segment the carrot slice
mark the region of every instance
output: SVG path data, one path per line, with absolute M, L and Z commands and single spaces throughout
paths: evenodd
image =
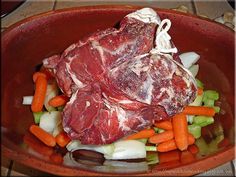
M 160 152 L 166 152 L 171 151 L 177 149 L 177 147 L 176 143 L 174 139 L 170 140 L 164 142 L 157 145 L 157 151 Z M 192 145 L 195 141 L 194 137 L 190 134 L 188 134 L 188 145 Z
M 200 115 L 207 116 L 211 117 L 215 115 L 215 111 L 214 108 L 210 107 L 202 106 L 186 106 L 183 111 L 182 113 L 184 114 L 191 115 Z
M 198 95 L 202 95 L 203 93 L 203 89 L 199 87 L 198 88 L 197 93 Z
M 193 144 L 188 147 L 188 151 L 189 151 L 193 154 L 197 154 L 199 151 L 198 147 L 194 144 Z
M 174 134 L 172 130 L 167 130 L 169 131 L 165 131 L 161 133 L 159 133 L 154 135 L 149 138 L 149 142 L 155 144 L 161 143 L 172 139 L 174 138 Z
M 55 136 L 56 142 L 60 147 L 64 147 L 71 141 L 67 134 L 64 132 L 59 133 L 56 137 Z
M 59 153 L 54 153 L 50 156 L 50 160 L 55 163 L 58 164 L 62 164 L 63 162 L 63 158 L 61 154 Z
M 172 161 L 176 161 L 180 160 L 180 151 L 176 150 L 172 150 L 174 151 L 166 152 L 162 152 L 158 153 L 160 164 L 163 163 Z
M 46 74 L 45 74 L 41 72 L 35 72 L 33 75 L 33 81 L 36 82 L 37 78 L 40 76 L 45 77 L 47 80 L 47 78 Z
M 156 132 L 152 129 L 145 129 L 143 130 L 142 130 L 134 134 L 130 135 L 125 138 L 125 140 L 132 140 L 137 139 L 148 138 L 154 135 L 155 133 Z
M 194 155 L 190 152 L 186 150 L 182 152 L 181 153 L 180 160 L 182 164 L 184 164 L 189 163 L 194 161 L 195 159 Z
M 162 121 L 154 123 L 154 126 L 158 128 L 160 128 L 166 130 L 172 130 L 172 123 L 169 121 Z
M 55 107 L 57 107 L 65 105 L 69 100 L 69 98 L 67 96 L 63 95 L 59 95 L 57 96 L 56 96 L 49 100 L 49 105 Z
M 47 81 L 45 77 L 43 76 L 38 76 L 35 84 L 35 91 L 33 99 L 31 106 L 32 113 L 33 112 L 39 112 L 41 111 L 43 107 L 44 101 L 46 95 L 47 85 Z
M 185 114 L 179 114 L 175 115 L 172 119 L 173 129 L 174 133 L 174 137 L 176 144 L 179 150 L 180 149 L 182 151 L 187 149 L 188 145 L 188 134 L 187 119 Z
M 45 144 L 51 147 L 54 147 L 56 145 L 56 141 L 54 137 L 50 134 L 39 127 L 40 126 L 35 125 L 31 125 L 29 130 L 31 130 L 29 131 L 33 134 L 40 140 Z

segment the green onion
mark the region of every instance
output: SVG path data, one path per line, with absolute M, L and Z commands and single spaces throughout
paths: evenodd
M 190 125 L 188 125 L 188 132 L 193 135 L 195 139 L 198 139 L 201 135 L 201 126 L 194 124 Z
M 202 88 L 203 90 L 204 86 L 204 85 L 200 80 L 196 79 L 197 87 Z
M 195 116 L 193 119 L 193 123 L 202 127 L 206 126 L 210 124 L 214 123 L 214 118 L 213 117 L 203 116 Z
M 147 152 L 148 151 L 157 151 L 157 150 L 156 146 L 145 146 Z
M 43 115 L 43 112 L 33 112 L 34 120 L 35 123 L 38 124 L 39 124 L 41 116 Z

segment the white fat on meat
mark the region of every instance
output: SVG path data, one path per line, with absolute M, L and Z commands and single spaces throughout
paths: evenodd
M 127 15 L 126 17 L 130 18 L 134 18 L 145 23 L 154 23 L 159 25 L 161 21 L 160 18 L 154 10 L 150 8 L 144 8 L 142 9 L 141 9 Z
M 75 84 L 76 84 L 77 88 L 82 88 L 86 86 L 86 85 L 77 78 L 76 73 L 75 75 L 72 71 L 71 73 L 71 62 L 72 62 L 74 58 L 79 57 L 76 55 L 72 56 L 74 57 L 70 57 L 66 58 L 70 61 L 66 63 L 66 69 L 70 75 L 71 78 Z

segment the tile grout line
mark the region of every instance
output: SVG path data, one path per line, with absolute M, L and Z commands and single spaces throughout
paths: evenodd
M 57 0 L 55 0 L 53 6 L 52 10 L 55 10 L 57 2 Z
M 191 0 L 192 10 L 193 8 L 193 14 L 197 15 L 197 12 L 194 0 Z
M 234 177 L 235 175 L 235 167 L 233 161 L 230 162 L 233 174 Z
M 7 176 L 10 176 L 13 164 L 13 160 L 11 160 L 10 163 L 7 174 Z

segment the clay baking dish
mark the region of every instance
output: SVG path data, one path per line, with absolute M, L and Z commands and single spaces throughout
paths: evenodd
M 93 6 L 53 11 L 28 18 L 13 25 L 4 31 L 2 35 L 2 55 L 1 59 L 2 69 L 1 82 L 2 80 L 2 90 L 1 95 L 2 101 L 1 128 L 2 142 L 1 147 L 3 155 L 9 158 L 26 165 L 49 173 L 60 175 L 103 175 L 107 173 L 114 175 L 168 175 L 193 175 L 218 166 L 235 158 L 234 154 L 235 148 L 234 135 L 235 131 L 234 122 L 234 51 L 235 47 L 234 40 L 234 33 L 231 29 L 212 21 L 194 16 L 189 14 L 185 14 L 170 10 L 156 9 L 161 18 L 169 18 L 172 22 L 172 27 L 170 31 L 172 38 L 180 53 L 188 51 L 196 51 L 201 57 L 199 62 L 200 68 L 200 72 L 197 77 L 204 82 L 206 89 L 214 89 L 220 92 L 221 108 L 224 114 L 216 116 L 214 124 L 203 129 L 204 140 L 208 146 L 209 152 L 199 153 L 194 156 L 194 160 L 188 161 L 174 161 L 162 163 L 142 168 L 141 162 L 129 162 L 121 168 L 112 166 L 90 164 L 85 165 L 69 163 L 65 164 L 54 163 L 49 157 L 52 152 L 39 142 L 33 138 L 28 132 L 28 128 L 33 122 L 33 117 L 29 107 L 22 105 L 22 97 L 26 95 L 32 95 L 34 88 L 32 80 L 32 75 L 37 65 L 41 64 L 43 58 L 62 52 L 66 47 L 82 38 L 84 36 L 98 29 L 104 29 L 108 27 L 114 26 L 127 14 L 142 7 L 120 6 Z M 219 135 L 223 136 L 226 143 L 222 143 L 214 148 L 210 145 Z

